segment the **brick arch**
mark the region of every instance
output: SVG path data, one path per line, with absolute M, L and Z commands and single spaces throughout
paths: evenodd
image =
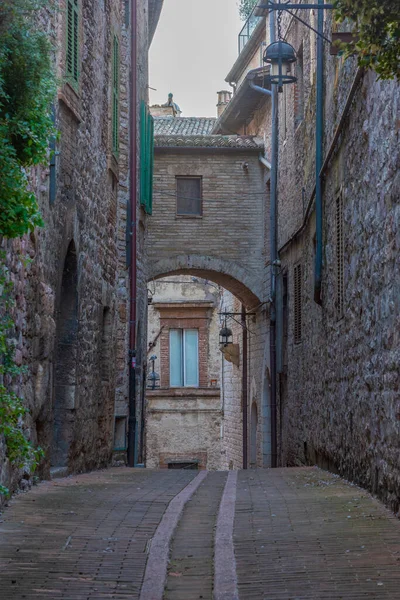
M 211 256 L 191 255 L 177 255 L 150 264 L 149 275 L 149 280 L 156 279 L 172 275 L 183 274 L 189 274 L 210 280 L 220 285 L 232 293 L 247 307 L 257 306 L 262 300 L 262 283 L 256 274 L 236 263 Z

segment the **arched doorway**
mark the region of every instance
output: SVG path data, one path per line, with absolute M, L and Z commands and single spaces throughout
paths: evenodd
M 78 280 L 77 257 L 75 245 L 72 240 L 68 248 L 64 264 L 57 322 L 57 330 L 53 395 L 53 439 L 51 457 L 51 467 L 66 467 L 68 463 L 68 456 L 74 428 L 77 378 L 78 328 L 78 297 L 77 286 Z
M 251 428 L 250 451 L 250 464 L 254 469 L 257 465 L 257 439 L 258 417 L 258 413 L 257 406 L 256 402 L 253 402 L 251 408 Z

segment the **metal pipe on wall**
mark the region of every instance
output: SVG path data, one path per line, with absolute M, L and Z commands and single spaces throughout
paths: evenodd
M 314 289 L 314 299 L 316 303 L 321 304 L 322 300 L 321 292 L 322 290 L 322 235 L 323 219 L 322 196 L 322 180 L 321 173 L 323 161 L 323 86 L 324 66 L 323 62 L 324 52 L 323 39 L 324 13 L 321 7 L 318 11 L 317 20 L 317 30 L 320 35 L 317 36 L 317 55 L 316 78 L 316 172 L 316 193 L 315 197 L 316 215 L 316 247 L 315 266 Z M 324 6 L 324 0 L 318 0 L 318 5 Z
M 243 346 L 242 351 L 243 355 L 242 362 L 242 400 L 243 422 L 243 469 L 247 469 L 248 463 L 248 336 L 246 318 L 246 309 L 244 305 L 242 305 L 242 310 L 241 317 L 243 334 Z
M 276 265 L 278 257 L 277 248 L 277 187 L 278 165 L 278 108 L 277 87 L 274 83 L 272 87 L 271 105 L 272 117 L 271 144 L 271 172 L 270 195 L 270 250 L 271 272 L 271 294 L 270 317 L 270 372 L 271 382 L 270 399 L 271 421 L 271 468 L 277 468 L 277 391 L 276 380 L 277 376 L 276 367 Z M 275 11 L 270 11 L 269 16 L 270 43 L 275 42 Z
M 129 466 L 134 468 L 136 461 L 136 379 L 136 331 L 137 309 L 137 232 L 136 228 L 137 212 L 137 0 L 131 0 L 131 95 L 130 118 L 130 190 L 131 224 L 130 228 L 131 242 L 130 281 L 130 313 L 129 336 L 129 406 L 128 429 L 128 446 L 127 457 Z

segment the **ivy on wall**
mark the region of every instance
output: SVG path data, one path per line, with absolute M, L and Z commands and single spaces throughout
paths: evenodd
M 375 69 L 380 79 L 400 79 L 400 9 L 398 0 L 336 0 L 335 17 L 336 21 L 340 23 L 348 19 L 352 25 L 352 31 L 355 38 L 353 42 L 340 45 L 345 57 L 356 55 L 360 66 Z
M 51 46 L 46 34 L 35 25 L 36 12 L 51 0 L 2 0 L 0 6 L 0 239 L 21 237 L 35 227 L 43 225 L 35 195 L 30 189 L 28 175 L 31 166 L 47 162 L 50 136 L 55 135 L 51 112 L 51 105 L 55 92 L 55 80 L 51 65 Z M 24 468 L 32 472 L 43 454 L 40 448 L 35 449 L 25 434 L 23 420 L 27 412 L 22 399 L 15 392 L 15 385 L 26 371 L 15 363 L 15 347 L 11 341 L 15 325 L 10 316 L 12 308 L 12 288 L 4 254 L 0 254 L 0 429 L 1 443 L 5 443 L 7 456 L 11 464 L 18 468 Z M 9 491 L 0 484 L 0 494 L 6 495 Z
M 49 138 L 54 132 L 50 107 L 55 94 L 55 81 L 51 65 L 51 46 L 46 34 L 36 27 L 34 21 L 36 11 L 45 5 L 45 0 L 2 0 L 0 7 L 0 236 L 12 238 L 21 236 L 35 227 L 43 225 L 34 193 L 29 188 L 27 168 L 45 162 L 48 157 Z

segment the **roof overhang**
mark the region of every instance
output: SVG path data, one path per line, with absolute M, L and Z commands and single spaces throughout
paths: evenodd
M 250 122 L 256 110 L 267 101 L 269 97 L 251 88 L 248 79 L 244 79 L 222 114 L 216 122 L 212 131 L 213 134 L 230 134 L 237 133 L 240 128 Z M 266 85 L 262 73 L 253 80 L 256 84 L 269 89 L 271 88 L 270 84 Z M 269 71 L 269 67 L 265 67 L 265 73 Z
M 156 153 L 186 153 L 190 154 L 197 153 L 206 153 L 257 152 L 261 152 L 264 148 L 263 139 L 251 136 L 225 136 L 219 135 L 197 136 L 163 136 L 157 135 L 154 137 L 155 145 L 154 149 Z
M 235 62 L 225 79 L 226 82 L 231 83 L 236 83 L 240 78 L 260 44 L 265 41 L 266 33 L 266 19 L 261 19 L 254 30 L 250 38 Z
M 148 31 L 148 42 L 149 48 L 151 44 L 158 24 L 162 9 L 164 0 L 149 0 Z

